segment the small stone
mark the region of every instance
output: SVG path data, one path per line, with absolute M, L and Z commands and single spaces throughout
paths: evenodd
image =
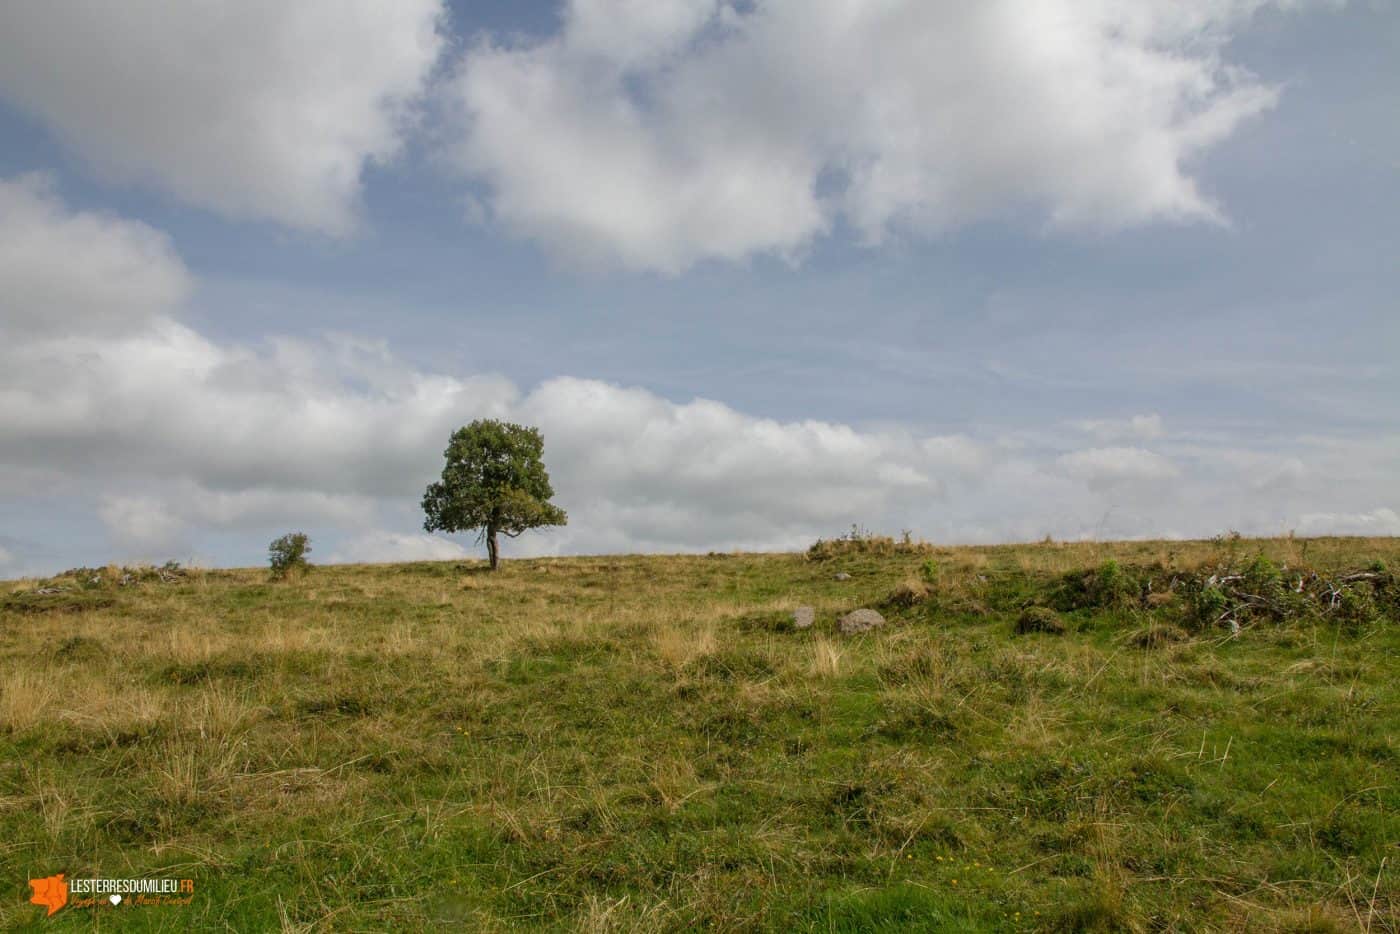
M 851 579 L 851 574 L 844 572 L 839 572 L 835 574 L 833 579 L 837 581 L 847 581 Z
M 843 634 L 855 634 L 884 626 L 886 621 L 880 613 L 872 609 L 866 608 L 861 608 L 848 613 L 839 620 L 838 627 Z
M 793 612 L 793 627 L 798 630 L 809 628 L 814 625 L 815 617 L 815 613 L 814 608 L 807 606 L 797 607 Z

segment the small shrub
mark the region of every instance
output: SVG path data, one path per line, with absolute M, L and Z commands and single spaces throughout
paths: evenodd
M 278 579 L 284 578 L 293 571 L 306 571 L 310 566 L 305 557 L 311 550 L 309 537 L 303 533 L 297 532 L 284 535 L 274 540 L 269 546 L 269 562 L 273 578 Z
M 1263 597 L 1277 597 L 1285 590 L 1281 570 L 1261 553 L 1244 569 L 1244 587 L 1249 593 Z
M 1022 611 L 1016 623 L 1015 630 L 1016 634 L 1045 633 L 1058 635 L 1065 633 L 1066 627 L 1056 611 L 1048 607 L 1032 606 Z
M 1111 559 L 1104 562 L 1095 573 L 1089 589 L 1096 606 L 1108 608 L 1129 605 L 1137 600 L 1140 590 L 1139 586 L 1117 561 Z
M 1052 597 L 1053 604 L 1062 611 L 1082 609 L 1118 609 L 1141 605 L 1146 587 L 1142 574 L 1125 568 L 1111 558 L 1093 571 L 1075 571 L 1064 576 Z
M 900 583 L 884 600 L 884 606 L 899 609 L 908 609 L 926 601 L 930 595 L 929 587 L 922 581 L 917 579 L 909 579 Z
M 1339 588 L 1335 612 L 1338 619 L 1347 624 L 1366 624 L 1374 621 L 1379 616 L 1374 589 L 1366 585 L 1350 584 Z
M 928 559 L 923 562 L 920 567 L 919 572 L 921 580 L 930 587 L 936 587 L 939 581 L 940 569 L 937 563 L 932 559 Z
M 79 587 L 86 589 L 98 588 L 104 585 L 107 574 L 104 568 L 78 567 L 66 570 L 55 576 L 54 581 L 71 581 Z
M 1229 599 L 1222 589 L 1207 580 L 1193 579 L 1187 581 L 1183 589 L 1185 604 L 1183 620 L 1190 628 L 1205 629 L 1217 623 L 1225 614 L 1230 604 Z
M 833 539 L 818 539 L 806 552 L 808 560 L 821 561 L 847 555 L 863 555 L 883 557 L 908 554 L 913 555 L 930 554 L 934 547 L 926 542 L 913 539 L 912 533 L 906 532 L 898 539 L 888 536 L 877 535 L 857 525 L 852 525 L 851 530 L 846 534 Z

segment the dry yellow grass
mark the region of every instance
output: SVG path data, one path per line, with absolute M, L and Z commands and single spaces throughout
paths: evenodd
M 72 866 L 107 874 L 188 873 L 199 879 L 201 903 L 178 923 L 208 929 L 512 929 L 535 924 L 584 930 L 845 929 L 908 917 L 964 919 L 973 930 L 1015 930 L 1014 911 L 1064 927 L 1227 929 L 1283 930 L 1297 920 L 1381 932 L 1399 902 L 1385 854 L 1395 811 L 1395 630 L 1381 626 L 1259 626 L 1234 639 L 1215 633 L 1145 651 L 1127 638 L 1144 624 L 1135 614 L 1176 614 L 1177 602 L 1075 618 L 1066 636 L 1012 636 L 1013 604 L 1107 558 L 1186 571 L 1237 553 L 1334 567 L 1400 559 L 1394 540 L 1275 540 L 1256 542 L 1055 543 L 810 560 L 798 555 L 511 560 L 496 576 L 447 564 L 325 568 L 273 585 L 262 570 L 198 571 L 180 583 L 105 588 L 112 604 L 71 612 L 3 612 L 0 648 L 0 858 L 16 880 Z M 841 611 L 879 604 L 905 580 L 922 588 L 929 560 L 937 582 L 925 599 L 889 611 L 891 627 L 852 640 L 830 625 Z M 798 604 L 817 608 L 818 626 L 797 633 L 781 625 Z M 0 928 L 29 923 L 31 905 L 0 905 Z M 1 598 L 35 582 L 0 585 Z
M 651 642 L 657 656 L 674 669 L 684 668 L 699 659 L 713 654 L 717 647 L 717 638 L 714 626 L 705 624 L 669 625 L 657 627 L 651 634 Z
M 843 660 L 847 651 L 846 646 L 834 639 L 819 635 L 811 644 L 811 662 L 809 670 L 813 676 L 821 678 L 835 678 L 841 674 Z

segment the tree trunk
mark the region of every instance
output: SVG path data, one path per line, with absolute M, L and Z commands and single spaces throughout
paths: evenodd
M 493 528 L 488 528 L 487 535 L 487 543 L 490 568 L 494 572 L 498 566 L 498 551 L 497 530 Z

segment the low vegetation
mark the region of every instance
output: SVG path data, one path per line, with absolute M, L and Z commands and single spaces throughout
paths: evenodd
M 272 541 L 269 546 L 269 565 L 273 579 L 281 580 L 293 573 L 303 573 L 311 568 L 307 556 L 311 551 L 310 539 L 304 532 L 286 533 Z
M 937 931 L 1096 930 L 1396 931 L 1400 907 L 1400 664 L 1400 540 L 1237 540 L 948 548 L 859 534 L 815 545 L 810 554 L 507 560 L 494 575 L 475 562 L 325 567 L 272 584 L 266 570 L 98 569 L 0 585 L 0 871 L 14 895 L 0 902 L 0 928 L 37 922 L 24 880 L 53 874 L 193 877 L 197 894 L 189 907 L 123 910 L 123 926 L 138 929 L 424 930 L 455 923 L 470 929 Z M 834 631 L 839 614 L 879 606 L 889 625 L 852 638 Z M 90 909 L 67 908 L 47 924 L 88 925 Z M 811 630 L 789 625 L 796 606 L 816 608 Z

